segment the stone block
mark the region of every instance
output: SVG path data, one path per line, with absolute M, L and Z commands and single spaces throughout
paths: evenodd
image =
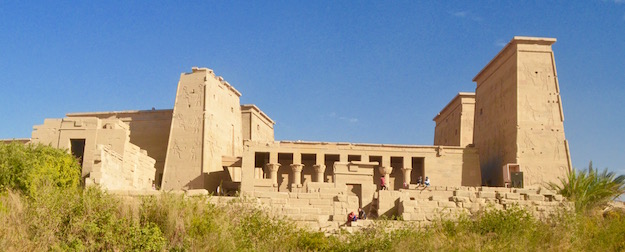
M 468 204 L 463 204 L 463 208 L 467 209 L 468 210 L 473 214 L 478 212 L 481 208 L 481 205 L 478 203 L 472 203 Z
M 319 209 L 315 207 L 303 207 L 301 208 L 300 209 L 300 213 L 303 214 L 319 214 Z
M 555 191 L 543 188 L 541 188 L 540 193 L 541 194 L 547 196 L 553 196 L 558 194 Z
M 441 195 L 433 195 L 429 197 L 429 200 L 434 201 L 448 201 L 449 199 L 449 197 L 439 196 Z
M 448 208 L 456 208 L 457 206 L 455 202 L 447 201 L 439 201 L 438 204 L 439 207 Z
M 470 202 L 469 197 L 455 196 L 451 199 L 455 202 Z
M 285 198 L 271 198 L 271 204 L 286 205 L 287 203 L 287 199 Z
M 339 194 L 343 194 L 344 192 L 345 191 L 341 188 L 320 188 L 319 191 L 320 193 L 336 195 Z
M 478 193 L 478 197 L 481 198 L 495 199 L 497 197 L 497 193 L 493 191 L 479 191 Z
M 290 198 L 292 199 L 288 199 L 288 204 L 291 206 L 295 206 L 299 207 L 304 206 L 309 206 L 310 204 L 310 199 L 304 199 Z
M 505 193 L 505 199 L 515 200 L 519 200 L 520 198 L 520 194 L 518 193 Z
M 348 196 L 348 202 L 350 205 L 357 204 L 358 204 L 359 200 L 360 199 L 356 196 Z
M 323 205 L 332 206 L 333 205 L 333 201 L 329 199 L 310 199 L 310 205 L 314 205 L 315 206 L 319 205 Z
M 318 199 L 320 198 L 319 193 L 299 193 L 297 197 L 297 198 L 302 199 Z
M 521 194 L 529 195 L 532 194 L 537 194 L 537 191 L 534 189 L 515 189 L 514 192 Z
M 540 194 L 527 194 L 526 196 L 526 200 L 535 201 L 543 201 L 545 200 L 545 196 Z
M 329 215 L 333 214 L 334 210 L 333 212 L 334 208 L 331 206 L 316 206 L 314 207 L 318 210 L 319 214 L 325 215 Z
M 332 199 L 337 195 L 335 194 L 319 193 L 319 197 L 322 199 Z
M 427 213 L 429 214 L 425 214 L 424 216 L 427 221 L 433 221 L 439 219 L 440 215 L 439 213 Z
M 346 222 L 347 220 L 347 213 L 343 214 L 338 214 L 330 215 L 331 221 L 340 222 Z
M 495 192 L 501 189 L 498 187 L 481 187 L 480 186 L 479 191 L 484 192 Z
M 554 195 L 554 200 L 560 202 L 563 200 L 563 196 L 558 194 L 556 195 Z
M 438 207 L 438 201 L 420 201 L 419 200 L 418 205 L 419 208 L 424 207 Z
M 411 215 L 411 220 L 414 221 L 425 221 L 426 219 L 425 214 L 421 213 L 413 213 L 409 214 Z
M 347 195 L 338 195 L 334 196 L 334 201 L 343 202 L 347 202 Z
M 288 207 L 284 207 L 282 210 L 283 213 L 286 214 L 300 214 L 300 208 Z
M 459 197 L 467 197 L 467 198 L 471 196 L 471 195 L 475 193 L 472 192 L 463 190 L 455 190 L 454 192 L 454 196 Z
M 255 193 L 254 191 L 254 196 L 258 198 L 289 198 L 289 194 L 288 193 L 280 192 L 274 192 L 260 191 L 256 191 Z

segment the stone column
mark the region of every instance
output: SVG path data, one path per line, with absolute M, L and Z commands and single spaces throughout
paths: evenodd
M 263 171 L 261 167 L 255 167 L 254 170 L 254 178 L 257 179 L 262 179 L 263 175 Z
M 279 185 L 278 184 L 278 169 L 280 168 L 281 164 L 277 163 L 270 163 L 266 164 L 266 166 L 269 171 L 269 177 L 272 181 L 272 184 L 275 186 Z
M 411 182 L 412 161 L 412 157 L 410 156 L 404 156 L 403 159 L 403 166 L 402 170 L 403 174 L 403 183 L 407 185 L 409 185 Z
M 379 172 L 380 172 L 382 176 L 384 176 L 387 189 L 390 190 L 392 189 L 390 185 L 390 175 L 392 172 L 393 168 L 390 166 L 380 166 L 379 168 Z
M 403 169 L 402 167 L 403 176 L 403 180 L 404 184 L 409 185 L 411 182 L 411 172 L 412 168 L 410 167 L 404 167 Z
M 325 165 L 321 165 L 317 164 L 318 165 L 313 165 L 314 170 L 316 174 L 315 181 L 316 182 L 324 182 L 324 175 L 326 167 Z
M 301 185 L 301 173 L 303 168 L 303 164 L 291 164 L 292 174 L 293 175 L 292 177 L 294 181 L 291 182 L 291 184 L 297 186 L 295 187 L 300 187 Z

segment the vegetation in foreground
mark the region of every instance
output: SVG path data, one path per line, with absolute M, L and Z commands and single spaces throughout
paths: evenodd
M 549 186 L 574 203 L 577 212 L 587 212 L 604 207 L 611 201 L 625 193 L 625 175 L 618 175 L 605 169 L 601 172 L 594 168 L 591 161 L 587 169 L 579 171 L 574 170 L 569 172 L 566 178 L 560 178 L 560 184 L 552 183 Z
M 19 176 L 1 180 L 0 205 L 0 249 L 8 251 L 38 251 L 42 250 L 79 251 L 109 250 L 122 251 L 299 251 L 444 251 L 450 250 L 459 251 L 621 251 L 625 250 L 625 213 L 616 211 L 606 215 L 593 215 L 587 212 L 562 212 L 545 221 L 538 221 L 522 208 L 486 211 L 475 217 L 462 217 L 457 221 L 440 221 L 426 227 L 406 227 L 395 229 L 388 229 L 385 221 L 378 222 L 375 227 L 351 234 L 345 233 L 327 236 L 322 233 L 298 229 L 293 222 L 270 217 L 262 211 L 242 202 L 234 202 L 221 206 L 210 204 L 205 197 L 185 198 L 179 195 L 163 194 L 158 197 L 128 198 L 110 195 L 96 188 L 82 189 L 72 183 L 58 183 L 52 176 L 19 186 L 15 181 Z M 0 171 L 12 170 L 20 158 L 6 163 L 7 157 L 0 144 Z M 69 165 L 57 171 L 61 174 L 74 174 L 74 165 Z M 28 152 L 47 147 L 35 146 L 20 147 L 15 145 L 9 148 L 26 148 L 20 151 Z M 43 167 L 56 167 L 45 157 L 39 164 Z M 23 155 L 27 160 L 33 156 Z

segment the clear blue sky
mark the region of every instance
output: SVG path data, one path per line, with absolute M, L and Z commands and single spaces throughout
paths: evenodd
M 435 124 L 432 119 L 458 91 L 474 91 L 475 85 L 471 80 L 502 48 L 514 36 L 540 36 L 558 38 L 554 49 L 565 115 L 565 134 L 570 143 L 573 166 L 585 168 L 590 160 L 598 167 L 625 173 L 625 11 L 625 0 L 599 1 L 524 1 L 518 4 L 511 1 L 253 1 L 48 1 L 39 3 L 28 1 L 0 1 L 0 138 L 29 138 L 33 125 L 43 124 L 44 118 L 60 118 L 69 112 L 156 109 L 172 108 L 180 72 L 189 72 L 192 66 L 212 68 L 243 93 L 242 103 L 254 103 L 276 121 L 275 134 L 278 140 L 332 141 L 432 145 Z

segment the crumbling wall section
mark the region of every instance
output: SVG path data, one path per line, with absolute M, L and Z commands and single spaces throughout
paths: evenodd
M 136 146 L 129 143 L 123 154 L 119 154 L 106 145 L 97 145 L 94 160 L 95 160 L 93 170 L 86 181 L 87 185 L 95 184 L 99 185 L 103 188 L 110 190 L 145 190 L 152 189 L 152 185 L 154 181 L 154 177 L 155 167 L 154 169 L 155 160 L 151 158 L 142 150 Z

